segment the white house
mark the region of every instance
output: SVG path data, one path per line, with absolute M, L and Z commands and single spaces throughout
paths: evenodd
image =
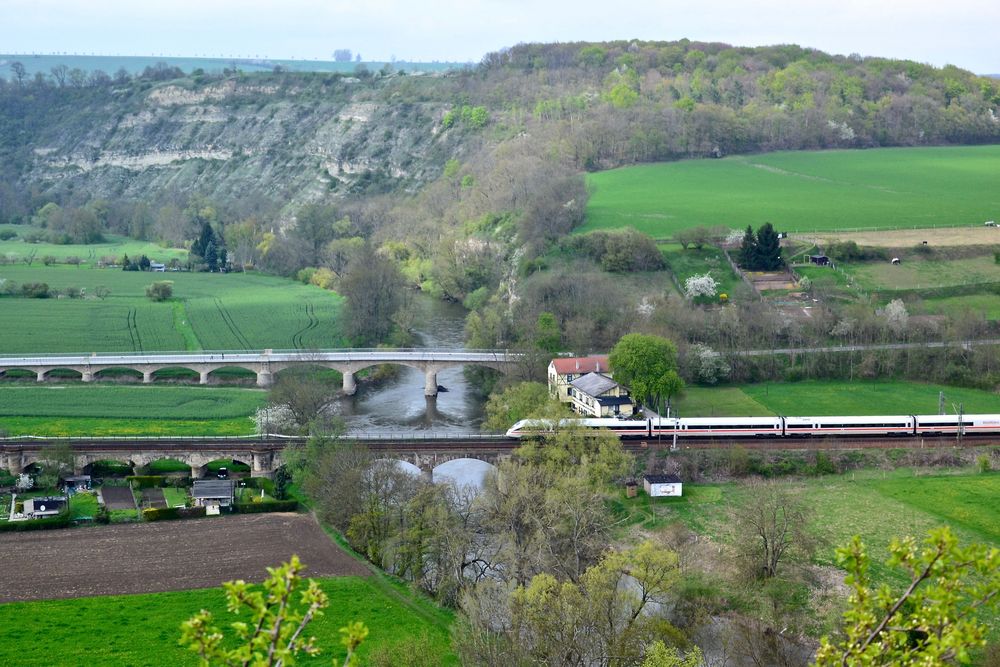
M 643 475 L 644 490 L 651 497 L 665 497 L 672 496 L 677 497 L 682 496 L 682 480 L 676 475 L 655 474 Z
M 592 417 L 627 417 L 632 415 L 634 411 L 633 403 L 626 390 L 608 376 L 596 373 L 589 373 L 571 381 L 567 390 L 572 409 L 579 414 Z
M 569 358 L 565 357 L 553 359 L 548 366 L 548 385 L 551 397 L 563 402 L 573 402 L 568 392 L 569 384 L 579 377 L 591 373 L 596 373 L 612 378 L 607 355 L 593 355 L 593 356 Z

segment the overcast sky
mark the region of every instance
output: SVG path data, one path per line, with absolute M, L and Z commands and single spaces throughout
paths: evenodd
M 937 65 L 952 64 L 981 73 L 1000 73 L 1000 49 L 996 38 L 1000 27 L 1000 0 L 690 0 L 460 0 L 344 0 L 2 0 L 4 20 L 0 23 L 0 53 L 81 53 L 107 55 L 248 56 L 253 57 L 330 59 L 335 48 L 350 48 L 368 60 L 405 60 L 478 61 L 486 52 L 521 42 L 629 39 L 671 40 L 683 38 L 751 46 L 791 42 L 839 54 L 855 53 L 912 59 Z

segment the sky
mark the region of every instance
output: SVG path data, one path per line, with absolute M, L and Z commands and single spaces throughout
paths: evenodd
M 794 43 L 834 53 L 911 59 L 935 65 L 953 64 L 978 73 L 1000 73 L 1000 53 L 995 36 L 1000 25 L 1000 2 L 993 0 L 689 0 L 461 0 L 174 0 L 3 0 L 0 27 L 0 53 L 46 53 L 331 59 L 334 49 L 348 48 L 372 62 L 389 60 L 478 62 L 485 53 L 521 42 L 600 41 L 619 39 L 719 41 L 741 46 Z

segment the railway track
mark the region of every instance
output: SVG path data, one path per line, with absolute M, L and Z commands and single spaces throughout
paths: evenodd
M 1000 436 L 965 436 L 959 441 L 954 437 L 811 438 L 679 439 L 676 445 L 677 450 L 726 450 L 738 447 L 750 450 L 777 451 L 797 451 L 879 449 L 961 448 L 1000 445 Z M 132 452 L 145 450 L 185 452 L 205 448 L 221 451 L 257 452 L 280 451 L 290 444 L 302 442 L 302 438 L 239 438 L 188 437 L 184 438 L 85 438 L 63 439 L 35 438 L 0 438 L 0 452 L 37 452 L 59 443 L 69 443 L 76 451 L 97 450 L 111 452 Z M 369 438 L 357 440 L 376 453 L 404 452 L 482 452 L 509 453 L 521 445 L 520 441 L 500 436 L 457 438 Z M 673 449 L 672 438 L 623 440 L 625 449 L 632 452 Z

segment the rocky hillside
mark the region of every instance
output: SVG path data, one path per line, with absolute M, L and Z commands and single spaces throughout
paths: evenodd
M 351 77 L 297 75 L 236 76 L 203 84 L 191 78 L 153 84 L 145 82 L 105 88 L 45 88 L 6 95 L 0 112 L 7 177 L 41 190 L 88 192 L 88 197 L 142 199 L 164 192 L 198 193 L 221 202 L 249 196 L 267 199 L 290 211 L 331 194 L 365 193 L 414 188 L 439 174 L 443 163 L 458 149 L 459 133 L 442 132 L 441 121 L 449 105 L 423 99 L 422 89 L 440 87 L 438 82 L 401 76 L 362 80 Z

